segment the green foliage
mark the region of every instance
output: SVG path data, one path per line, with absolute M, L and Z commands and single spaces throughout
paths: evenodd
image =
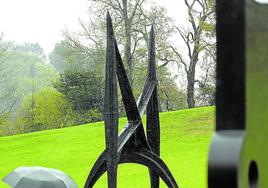
M 209 106 L 215 105 L 215 100 L 216 96 L 215 85 L 211 84 L 212 83 L 208 83 L 206 84 L 199 84 L 198 92 L 197 96 L 197 100 L 201 101 L 200 102 L 200 105 L 202 106 L 211 105 Z
M 62 73 L 67 70 L 78 69 L 94 70 L 102 73 L 105 60 L 105 52 L 103 48 L 99 47 L 99 48 L 95 47 L 90 49 L 90 52 L 86 51 L 83 47 L 79 48 L 71 45 L 66 39 L 56 44 L 54 49 L 49 56 L 49 59 L 51 64 L 58 72 Z
M 33 96 L 29 96 L 25 98 L 22 104 L 19 108 L 16 114 L 16 118 L 15 123 L 17 130 L 22 133 L 25 132 L 31 132 L 48 129 L 59 128 L 69 126 L 73 124 L 72 120 L 73 116 L 71 108 L 68 102 L 65 98 L 64 95 L 52 88 L 43 88 L 37 93 Z
M 7 116 L 12 109 L 14 105 L 16 102 L 16 95 L 14 92 L 15 89 L 14 86 L 10 86 L 10 79 L 13 78 L 9 75 L 10 71 L 6 70 L 5 66 L 7 59 L 13 54 L 10 52 L 13 48 L 13 44 L 10 42 L 5 41 L 3 38 L 3 34 L 1 32 L 0 35 L 0 117 L 1 121 L 0 124 L 3 124 L 3 119 L 5 119 L 6 121 Z
M 65 95 L 67 99 L 72 105 L 73 110 L 78 114 L 76 124 L 87 123 L 93 120 L 99 120 L 103 106 L 104 82 L 102 76 L 97 73 L 93 71 L 89 71 L 81 69 L 76 69 L 72 70 L 67 70 L 60 74 L 60 78 L 54 85 L 57 90 Z M 96 116 L 97 117 L 93 117 L 93 115 Z
M 180 109 L 184 109 L 187 108 L 186 97 L 186 93 L 179 89 L 175 81 L 176 77 L 172 77 L 170 73 L 167 69 L 166 67 L 160 67 L 158 70 L 158 79 L 159 83 L 158 84 L 158 88 L 159 102 L 161 111 L 172 111 Z
M 31 94 L 33 90 L 36 92 L 40 90 L 41 88 L 48 87 L 52 86 L 52 82 L 57 78 L 57 74 L 53 68 L 49 64 L 45 64 L 42 58 L 35 54 L 23 51 L 12 50 L 2 66 L 0 85 L 0 96 L 6 95 L 6 91 L 10 91 L 9 97 L 5 98 L 5 101 L 16 101 L 16 104 L 13 109 L 14 110 L 19 106 L 24 97 Z
M 39 43 L 26 43 L 22 45 L 16 45 L 16 50 L 18 51 L 22 51 L 30 53 L 32 53 L 39 56 L 40 57 L 45 59 L 45 56 L 44 51 L 40 45 Z
M 158 90 L 159 103 L 160 111 L 170 111 L 175 110 L 182 109 L 187 107 L 186 100 L 186 95 L 183 91 L 179 90 L 179 89 L 175 82 L 175 77 L 172 77 L 170 73 L 167 69 L 167 67 L 157 67 Z M 136 100 L 139 96 L 141 91 L 142 91 L 147 74 L 147 61 L 146 63 L 140 64 L 135 63 L 134 75 L 133 73 L 134 85 L 134 94 L 136 98 Z
M 0 117 L 3 116 L 3 121 L 1 121 L 0 129 L 1 135 L 7 135 L 14 134 L 25 131 L 20 129 L 22 128 L 16 126 L 17 124 L 13 122 L 17 119 L 14 112 L 19 108 L 22 102 L 26 96 L 30 95 L 32 96 L 41 89 L 52 85 L 52 81 L 57 78 L 57 74 L 54 69 L 50 65 L 45 63 L 45 58 L 42 49 L 39 44 L 32 44 L 28 43 L 23 45 L 11 45 L 11 43 L 1 43 L 0 46 L 0 113 Z
M 203 67 L 202 68 L 206 70 L 206 75 L 202 77 L 201 78 L 201 79 L 197 81 L 198 85 L 196 99 L 200 106 L 215 105 L 216 97 L 216 65 L 214 61 L 209 62 L 211 63 L 207 63 L 207 66 Z M 208 60 L 207 60 L 208 62 L 210 61 Z
M 104 70 L 105 58 L 104 49 L 101 47 L 95 47 L 90 49 L 90 53 L 83 47 L 80 48 L 75 45 L 72 45 L 72 42 L 68 40 L 68 36 L 66 39 L 56 44 L 54 50 L 49 56 L 51 64 L 60 72 L 60 76 L 58 80 L 54 83 L 54 87 L 59 91 L 65 95 L 68 100 L 72 105 L 75 115 L 75 124 L 80 124 L 97 121 L 102 119 L 102 114 L 101 114 L 103 106 Z
M 80 126 L 55 130 L 38 132 L 29 134 L 0 138 L 0 179 L 9 173 L 15 168 L 19 166 L 43 166 L 60 169 L 70 175 L 77 183 L 79 187 L 83 187 L 90 169 L 99 155 L 105 147 L 103 122 L 96 123 Z M 188 110 L 182 110 L 174 112 L 160 113 L 161 131 L 161 156 L 167 164 L 178 183 L 180 187 L 191 188 L 203 188 L 207 187 L 207 164 L 210 141 L 214 127 L 214 107 L 199 108 Z M 118 166 L 118 187 L 137 188 L 150 187 L 149 182 L 148 169 L 142 166 L 133 164 L 126 164 Z M 94 187 L 99 188 L 107 187 L 106 180 L 106 175 L 103 175 Z M 121 129 L 126 122 L 126 117 L 119 120 Z M 9 187 L 0 181 L 0 188 L 6 188 Z M 161 188 L 166 187 L 161 180 Z
M 103 118 L 101 111 L 97 109 L 91 109 L 89 110 L 85 110 L 75 111 L 74 114 L 75 114 L 74 117 L 74 123 L 77 125 L 85 123 L 101 121 Z
M 8 119 L 9 113 L 3 113 L 2 115 L 1 113 L 0 120 L 0 136 L 2 136 L 9 135 L 7 134 L 9 131 L 7 126 L 6 126 L 8 123 Z
M 72 49 L 68 45 L 65 41 L 62 41 L 56 44 L 54 49 L 50 55 L 49 56 L 50 61 L 52 65 L 58 72 L 62 72 L 67 69 L 70 69 L 74 63 L 76 59 L 74 56 L 74 53 Z
M 200 20 L 200 26 L 204 31 L 205 32 L 210 32 L 211 33 L 215 31 L 215 24 L 214 23 L 202 22 Z

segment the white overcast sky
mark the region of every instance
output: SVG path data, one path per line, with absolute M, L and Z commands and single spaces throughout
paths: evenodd
M 0 32 L 4 32 L 5 39 L 14 41 L 17 43 L 31 42 L 33 43 L 38 42 L 44 49 L 47 54 L 52 51 L 56 42 L 60 41 L 62 38 L 62 31 L 66 26 L 71 30 L 78 30 L 78 18 L 86 18 L 86 14 L 88 5 L 88 0 L 0 0 Z M 185 9 L 182 0 L 154 0 L 156 3 L 166 7 L 169 16 L 176 20 L 177 24 L 182 25 L 185 20 Z

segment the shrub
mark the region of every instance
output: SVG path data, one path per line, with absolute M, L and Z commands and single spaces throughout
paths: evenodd
M 98 74 L 97 72 L 80 69 L 75 69 L 73 70 L 66 70 L 62 73 L 60 75 L 58 82 L 54 83 L 54 87 L 60 92 L 64 94 L 66 98 L 72 106 L 72 108 L 76 115 L 75 120 L 76 118 L 75 124 L 81 124 L 88 123 L 93 121 L 102 120 L 101 112 L 103 108 L 103 103 L 104 87 L 103 76 Z
M 73 124 L 73 115 L 71 107 L 63 94 L 52 88 L 43 88 L 37 93 L 33 96 L 27 96 L 19 108 L 16 114 L 15 123 L 19 132 L 31 132 L 48 129 L 59 128 L 69 126 Z
M 103 119 L 102 113 L 97 109 L 91 109 L 87 111 L 80 110 L 82 111 L 75 112 L 75 116 L 74 121 L 75 125 L 78 125 L 88 123 L 100 121 Z

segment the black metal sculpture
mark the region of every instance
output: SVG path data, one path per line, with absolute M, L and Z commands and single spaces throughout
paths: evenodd
M 268 83 L 268 6 L 259 4 L 253 0 L 217 0 L 217 76 L 216 125 L 216 131 L 212 141 L 209 160 L 208 183 L 210 188 L 264 188 L 268 187 L 268 160 L 267 156 L 268 152 L 268 147 L 265 145 L 268 140 Z
M 165 163 L 159 158 L 160 150 L 160 131 L 157 92 L 156 66 L 155 51 L 155 36 L 153 26 L 150 33 L 149 56 L 148 76 L 142 92 L 137 102 L 135 101 L 119 51 L 115 38 L 111 18 L 108 12 L 107 17 L 107 43 L 106 66 L 105 94 L 104 105 L 104 118 L 105 126 L 106 148 L 98 158 L 88 176 L 85 186 L 85 188 L 89 188 L 93 186 L 103 173 L 107 171 L 109 188 L 115 188 L 117 184 L 117 165 L 123 163 L 134 163 L 141 164 L 148 167 L 150 175 L 151 187 L 155 188 L 159 187 L 159 177 L 163 179 L 167 186 L 171 188 L 179 188 L 174 178 Z M 118 80 L 122 95 L 122 99 L 125 107 L 128 123 L 118 137 L 118 105 L 117 86 L 116 75 Z M 147 119 L 146 123 L 147 127 L 147 138 L 145 134 L 141 118 L 147 108 Z

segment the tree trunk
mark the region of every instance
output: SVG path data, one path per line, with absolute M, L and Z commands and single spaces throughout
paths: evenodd
M 187 100 L 188 108 L 194 108 L 195 106 L 194 94 L 195 88 L 195 78 L 196 64 L 198 63 L 199 53 L 198 47 L 200 46 L 200 33 L 199 31 L 195 31 L 195 35 L 197 40 L 195 41 L 194 46 L 193 52 L 191 58 L 190 56 L 191 60 L 189 67 L 189 69 L 187 72 L 187 83 L 188 81 L 187 90 Z
M 133 68 L 132 62 L 131 45 L 131 24 L 128 15 L 128 9 L 127 0 L 123 0 L 123 17 L 125 24 L 125 31 L 126 39 L 124 47 L 125 62 L 127 63 L 127 74 L 131 87 L 133 86 L 132 71 L 132 66 Z
M 195 75 L 195 71 L 194 69 L 188 72 L 187 73 L 187 83 L 188 81 L 187 88 L 187 100 L 188 108 L 194 108 L 195 106 L 194 93 Z
M 131 46 L 131 35 L 130 28 L 129 24 L 126 24 L 126 36 L 125 53 L 125 60 L 127 64 L 128 69 L 127 70 L 128 77 L 131 87 L 133 86 L 132 71 L 132 67 L 133 67 L 132 63 Z

